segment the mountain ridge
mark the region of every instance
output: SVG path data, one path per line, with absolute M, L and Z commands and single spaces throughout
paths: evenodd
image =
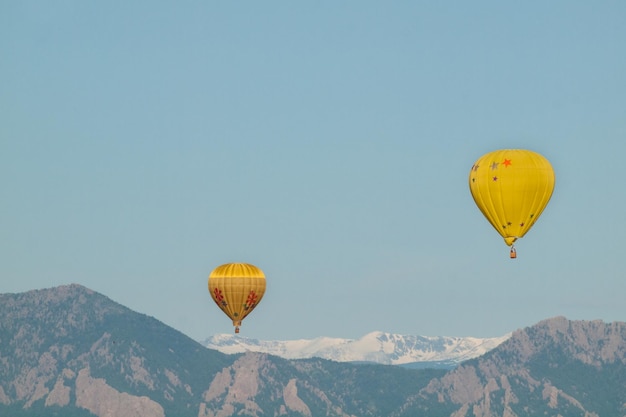
M 419 414 L 434 417 L 522 417 L 539 415 L 569 417 L 613 417 L 626 415 L 626 322 L 576 321 L 555 317 L 513 332 L 509 338 L 481 356 L 460 363 L 451 370 L 435 369 L 408 369 L 398 366 L 348 363 L 318 358 L 287 359 L 264 353 L 253 352 L 226 354 L 208 348 L 153 318 L 133 311 L 87 288 L 77 284 L 15 294 L 0 294 L 0 414 L 15 417 L 161 417 L 302 416 L 355 417 L 412 417 Z
M 469 416 L 471 404 L 473 414 L 478 417 L 495 415 L 510 416 L 553 415 L 592 417 L 626 415 L 626 322 L 606 323 L 600 320 L 583 321 L 571 321 L 562 316 L 557 316 L 528 327 L 514 331 L 511 337 L 497 348 L 478 358 L 467 361 L 440 378 L 434 379 L 413 399 L 423 409 L 427 403 L 450 403 L 458 407 L 452 416 Z
M 209 337 L 202 344 L 207 347 L 227 354 L 242 353 L 249 351 L 267 353 L 287 359 L 303 359 L 315 357 L 343 362 L 368 362 L 389 365 L 413 365 L 421 363 L 445 363 L 450 367 L 469 359 L 483 355 L 509 338 L 511 333 L 495 338 L 402 335 L 379 331 L 369 333 L 358 339 L 352 339 L 321 337 L 310 339 L 272 341 L 249 338 L 240 335 L 220 334 Z

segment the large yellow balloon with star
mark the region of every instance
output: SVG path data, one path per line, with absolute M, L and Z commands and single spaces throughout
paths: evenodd
M 266 286 L 266 281 L 265 276 L 261 269 L 251 264 L 243 263 L 229 263 L 218 266 L 210 274 L 208 280 L 208 289 L 211 296 L 216 304 L 232 321 L 235 328 L 235 333 L 239 333 L 239 327 L 242 323 L 242 320 L 252 312 L 261 300 L 265 292 Z
M 477 206 L 490 223 L 503 238 L 506 244 L 511 247 L 511 257 L 515 257 L 515 250 L 513 244 L 517 239 L 522 238 L 535 223 L 547 205 L 553 193 L 555 182 L 555 174 L 549 161 L 541 155 L 530 150 L 512 149 L 503 149 L 488 153 L 479 158 L 472 166 L 469 177 L 469 185 L 472 196 Z

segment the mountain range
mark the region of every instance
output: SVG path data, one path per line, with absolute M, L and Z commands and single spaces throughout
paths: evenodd
M 464 361 L 483 355 L 509 338 L 511 334 L 493 338 L 400 335 L 377 331 L 369 333 L 358 339 L 350 339 L 323 337 L 307 339 L 280 341 L 270 341 L 247 338 L 239 335 L 219 334 L 207 338 L 203 343 L 206 347 L 228 354 L 251 352 L 260 352 L 282 357 L 286 359 L 303 359 L 316 357 L 341 362 L 374 363 L 390 365 L 401 365 L 414 368 L 452 368 Z
M 206 347 L 153 318 L 133 311 L 83 286 L 74 284 L 16 294 L 0 294 L 0 415 L 15 417 L 94 417 L 185 417 L 278 416 L 381 417 L 484 417 L 503 416 L 620 417 L 626 415 L 626 322 L 572 321 L 562 317 L 550 318 L 528 327 L 516 330 L 504 341 L 481 356 L 463 362 L 452 369 L 408 369 L 398 366 L 347 363 L 319 358 L 287 359 L 265 353 L 249 352 L 228 355 Z

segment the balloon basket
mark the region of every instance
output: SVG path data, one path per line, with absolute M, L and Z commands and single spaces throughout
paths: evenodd
M 517 257 L 516 251 L 515 248 L 512 247 L 510 251 L 510 259 L 516 259 Z
M 237 335 L 240 331 L 239 327 L 237 327 L 239 326 L 235 327 L 235 332 Z

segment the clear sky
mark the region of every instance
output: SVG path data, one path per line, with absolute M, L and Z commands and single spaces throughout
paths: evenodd
M 626 321 L 626 248 L 622 245 L 626 224 L 626 1 L 437 2 L 425 1 L 374 2 L 361 0 L 300 2 L 204 1 L 1 1 L 0 6 L 0 293 L 13 293 L 77 282 L 141 313 L 148 314 L 198 340 L 217 333 L 232 333 L 232 324 L 213 303 L 207 291 L 207 277 L 213 268 L 227 262 L 251 262 L 266 272 L 268 288 L 262 303 L 244 322 L 241 335 L 264 339 L 292 339 L 324 336 L 357 338 L 375 329 L 402 334 L 495 337 L 557 315 L 586 320 Z M 468 190 L 468 175 L 473 162 L 486 152 L 503 148 L 524 148 L 539 152 L 551 161 L 558 179 L 552 200 L 532 230 L 517 243 L 518 259 L 510 261 L 506 245 L 477 209 Z

